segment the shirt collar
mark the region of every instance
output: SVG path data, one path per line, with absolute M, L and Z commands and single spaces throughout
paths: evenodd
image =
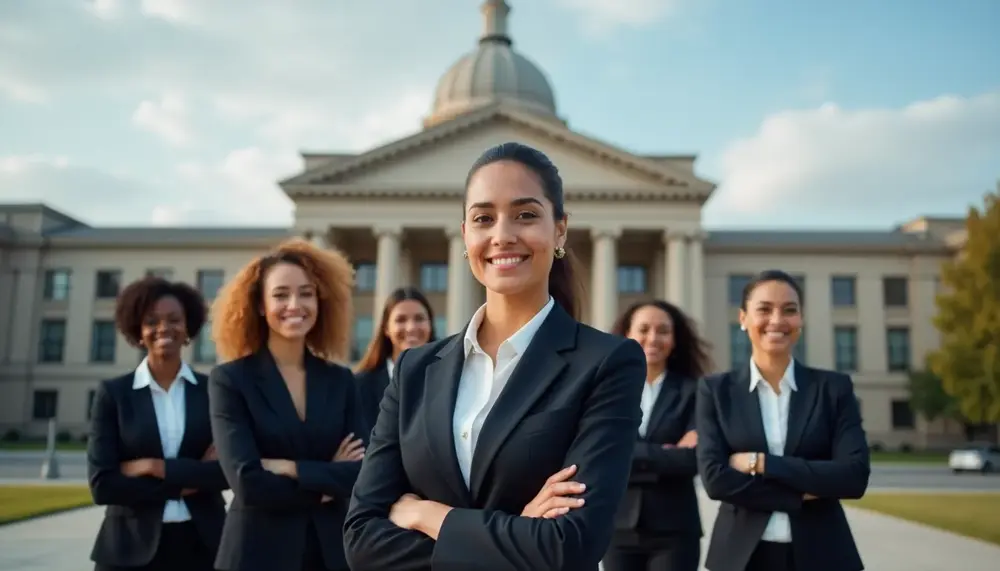
M 148 365 L 148 358 L 144 358 L 135 370 L 132 388 L 138 390 L 149 386 L 155 383 L 151 372 Z M 193 372 L 187 364 L 182 362 L 177 378 L 186 380 L 193 385 L 197 385 L 197 379 Z
M 791 359 L 780 381 L 780 386 L 789 388 L 794 391 L 797 390 L 794 371 L 795 360 Z M 750 382 L 749 391 L 752 392 L 756 388 L 758 384 L 765 381 L 762 374 L 751 358 L 750 363 Z
M 510 356 L 522 355 L 554 306 L 554 300 L 551 296 L 548 302 L 534 317 L 507 339 L 501 343 L 497 352 L 498 356 L 503 352 L 508 351 L 514 353 Z M 466 357 L 473 351 L 484 352 L 478 341 L 478 331 L 485 316 L 486 305 L 484 304 L 475 313 L 466 329 L 464 339 L 464 353 Z
M 394 368 L 395 366 L 394 362 L 391 358 L 387 358 L 385 364 L 386 362 L 386 365 L 388 376 L 391 379 L 394 372 Z

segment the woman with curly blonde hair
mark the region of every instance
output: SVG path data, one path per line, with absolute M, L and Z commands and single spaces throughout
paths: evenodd
M 219 354 L 228 361 L 212 370 L 209 381 L 212 431 L 220 463 L 234 494 L 215 563 L 218 570 L 249 571 L 281 569 L 309 571 L 348 570 L 340 538 L 350 494 L 358 474 L 364 450 L 363 423 L 351 370 L 333 362 L 342 359 L 348 346 L 354 269 L 339 251 L 319 249 L 297 238 L 250 262 L 221 291 L 212 310 L 214 340 Z

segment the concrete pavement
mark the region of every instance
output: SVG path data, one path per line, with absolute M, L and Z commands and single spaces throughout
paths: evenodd
M 848 517 L 867 569 L 877 571 L 950 571 L 955 568 L 967 571 L 993 571 L 1000 560 L 1000 547 L 889 517 L 861 510 L 848 509 Z M 90 568 L 89 553 L 102 516 L 102 508 L 87 508 L 57 515 L 0 527 L 0 569 L 7 571 L 77 571 Z M 702 496 L 702 513 L 707 537 L 717 511 L 717 504 Z M 703 553 L 708 550 L 706 537 Z

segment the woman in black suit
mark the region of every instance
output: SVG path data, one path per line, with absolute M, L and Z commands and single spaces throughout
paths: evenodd
M 714 527 L 706 565 L 709 571 L 859 571 L 864 568 L 839 500 L 862 498 L 867 488 L 870 471 L 870 457 L 851 378 L 846 374 L 809 367 L 792 359 L 793 349 L 801 334 L 803 293 L 799 284 L 786 272 L 771 270 L 761 273 L 744 288 L 739 319 L 753 346 L 749 364 L 742 368 L 706 378 L 699 386 L 696 420 L 699 437 L 697 456 L 702 481 L 708 496 L 722 502 Z
M 292 240 L 245 266 L 221 292 L 213 308 L 214 337 L 219 355 L 232 360 L 216 367 L 210 374 L 211 424 L 222 468 L 235 494 L 226 520 L 216 564 L 218 569 L 228 571 L 347 571 L 340 535 L 351 489 L 357 476 L 363 451 L 363 425 L 351 370 L 329 361 L 344 356 L 349 341 L 353 269 L 340 252 L 321 250 L 302 240 Z
M 377 334 L 372 338 L 364 355 L 356 366 L 355 371 L 360 399 L 368 432 L 374 425 L 378 415 L 381 400 L 399 356 L 404 350 L 417 347 L 435 339 L 433 311 L 427 299 L 419 289 L 408 286 L 395 289 L 386 299 L 376 330 Z
M 701 523 L 694 478 L 697 474 L 695 451 L 697 436 L 694 419 L 697 381 L 709 369 L 709 360 L 705 342 L 698 336 L 695 326 L 679 308 L 665 301 L 655 300 L 633 303 L 622 315 L 611 331 L 635 340 L 643 347 L 646 359 L 646 379 L 641 400 L 642 420 L 635 443 L 630 485 L 617 517 L 618 530 L 603 563 L 605 571 L 697 571 L 700 564 Z
M 182 348 L 200 333 L 206 317 L 205 301 L 198 291 L 188 285 L 151 277 L 127 285 L 117 299 L 116 322 L 119 331 L 132 345 L 146 350 L 146 355 L 133 372 L 101 383 L 94 398 L 87 452 L 89 483 L 95 504 L 108 506 L 91 555 L 97 571 L 156 571 L 165 570 L 211 571 L 225 516 L 225 504 L 221 491 L 228 488 L 212 444 L 206 376 L 194 372 L 181 358 Z
M 344 541 L 352 571 L 443 570 L 511 570 L 595 571 L 612 537 L 614 515 L 627 485 L 645 368 L 641 347 L 633 341 L 598 331 L 578 322 L 572 267 L 566 250 L 567 224 L 561 179 L 556 168 L 541 152 L 513 142 L 488 149 L 473 166 L 467 180 L 462 228 L 472 273 L 486 287 L 487 299 L 461 334 L 402 352 L 386 392 L 346 520 Z

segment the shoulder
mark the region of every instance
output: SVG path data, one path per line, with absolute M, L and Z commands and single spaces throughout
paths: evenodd
M 129 390 L 131 390 L 134 378 L 134 372 L 131 371 L 123 375 L 101 381 L 99 387 L 100 391 L 116 396 L 124 393 Z
M 461 343 L 463 334 L 455 334 L 438 340 L 430 342 L 420 346 L 405 350 L 398 359 L 396 366 L 400 368 L 400 372 L 404 375 L 416 369 L 421 369 L 432 360 L 446 347 L 453 343 L 458 344 L 458 349 L 462 350 Z
M 718 392 L 730 386 L 734 381 L 735 376 L 733 371 L 725 371 L 723 372 L 709 374 L 699 381 L 697 381 L 697 385 L 702 392 Z
M 206 385 L 209 379 L 208 375 L 196 370 L 192 369 L 192 372 L 198 385 L 202 386 Z
M 834 393 L 841 393 L 848 392 L 853 393 L 853 380 L 850 375 L 837 371 L 826 369 L 809 367 L 804 365 L 800 365 L 802 373 L 811 381 L 820 383 L 829 390 Z
M 322 359 L 318 357 L 314 357 L 323 369 L 326 374 L 335 379 L 353 382 L 355 376 L 352 370 L 342 363 Z
M 235 385 L 239 384 L 242 379 L 246 377 L 246 373 L 254 369 L 254 355 L 249 355 L 230 361 L 218 364 L 211 371 L 208 377 L 210 383 L 226 382 Z
M 645 368 L 645 357 L 640 345 L 632 339 L 602 331 L 582 323 L 578 323 L 577 344 L 574 352 L 584 355 L 586 360 L 595 360 L 599 363 L 605 363 L 610 360 L 619 363 L 623 360 L 627 361 L 639 359 Z

